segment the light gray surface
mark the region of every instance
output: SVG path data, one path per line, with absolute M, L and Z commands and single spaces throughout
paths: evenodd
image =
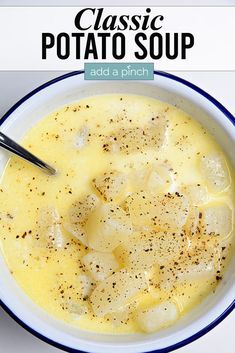
M 53 78 L 62 74 L 62 72 L 0 72 L 0 117 L 20 98 L 39 85 Z M 48 345 L 42 342 L 24 330 L 17 324 L 6 314 L 0 308 L 0 353 L 59 353 L 59 350 Z M 180 73 L 174 72 L 180 76 L 191 81 L 207 91 L 224 104 L 231 112 L 235 113 L 235 101 L 234 97 L 235 87 L 235 72 L 182 72 Z M 235 339 L 234 333 L 235 321 L 235 311 L 218 326 L 205 336 L 191 344 L 178 350 L 179 353 L 234 353 Z

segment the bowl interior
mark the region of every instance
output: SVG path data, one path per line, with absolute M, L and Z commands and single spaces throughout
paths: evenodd
M 0 255 L 0 298 L 11 311 L 27 325 L 44 336 L 65 346 L 90 352 L 108 352 L 111 348 L 115 352 L 140 352 L 169 347 L 194 335 L 221 316 L 234 300 L 235 280 L 235 274 L 233 270 L 235 263 L 234 257 L 222 281 L 218 287 L 215 294 L 211 295 L 192 311 L 172 327 L 154 334 L 146 335 L 139 334 L 118 336 L 92 333 L 79 330 L 55 319 L 34 304 L 23 292 L 10 274 L 4 258 Z M 235 127 L 229 119 L 214 104 L 197 92 L 179 82 L 166 77 L 156 76 L 154 81 L 138 83 L 116 81 L 102 82 L 96 82 L 84 81 L 83 74 L 78 74 L 59 81 L 41 90 L 20 105 L 1 125 L 1 130 L 16 140 L 20 140 L 29 129 L 45 116 L 59 107 L 91 95 L 111 93 L 124 93 L 144 95 L 153 97 L 177 106 L 191 115 L 205 126 L 216 138 L 230 158 L 235 167 L 234 145 L 235 141 Z M 9 158 L 9 154 L 0 150 L 0 174 L 1 176 Z

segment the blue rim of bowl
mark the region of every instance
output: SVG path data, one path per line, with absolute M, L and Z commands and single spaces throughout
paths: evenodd
M 223 313 L 208 325 L 196 333 L 189 337 L 170 346 L 154 350 L 155 351 L 142 352 L 145 353 L 167 353 L 173 351 L 186 345 L 196 340 L 210 331 L 222 321 L 234 310 L 235 306 L 235 298 L 232 303 L 227 307 Z M 160 76 L 176 81 L 190 88 L 198 93 L 215 105 L 229 120 L 235 127 L 235 117 L 219 102 L 213 97 L 209 94 L 197 86 L 186 80 L 172 74 L 161 71 L 154 71 L 154 74 Z M 54 341 L 39 333 L 32 328 L 26 324 L 20 319 L 0 300 L 0 306 L 22 327 L 36 337 L 45 342 L 57 348 L 65 351 L 71 353 L 89 353 L 63 345 Z M 85 72 L 82 70 L 68 73 L 51 80 L 40 86 L 35 89 L 25 96 L 20 100 L 11 108 L 8 111 L 0 120 L 0 127 L 16 109 L 27 100 L 45 88 L 55 83 L 73 76 L 79 75 Z

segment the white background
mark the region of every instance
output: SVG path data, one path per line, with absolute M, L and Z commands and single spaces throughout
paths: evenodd
M 81 41 L 81 53 L 80 60 L 76 60 L 76 42 L 70 33 L 79 33 L 74 23 L 75 16 L 83 8 L 71 7 L 39 7 L 9 8 L 1 8 L 0 15 L 0 39 L 1 45 L 0 70 L 75 70 L 83 68 L 85 61 L 94 62 L 94 55 L 89 55 L 88 59 L 84 60 L 85 49 L 88 42 L 87 34 L 94 34 L 98 56 L 97 62 L 101 61 L 102 39 L 97 36 L 97 31 L 92 29 L 97 13 L 93 14 L 90 10 L 83 13 L 81 24 L 90 27 L 89 31 L 81 32 L 86 36 Z M 162 70 L 235 70 L 235 46 L 230 44 L 234 41 L 235 25 L 235 7 L 196 7 L 192 9 L 187 7 L 152 7 L 150 16 L 152 20 L 155 16 L 164 15 L 164 21 L 157 20 L 157 26 L 163 26 L 158 32 L 162 37 L 163 52 L 161 57 L 154 61 L 155 69 Z M 57 44 L 47 51 L 47 59 L 42 61 L 42 34 L 46 32 L 52 33 L 55 37 L 55 44 L 58 33 L 65 32 L 70 36 L 70 56 L 64 60 L 59 59 L 57 55 Z M 142 54 L 142 51 L 136 43 L 135 35 L 144 31 L 140 29 L 136 31 L 119 31 L 124 37 L 126 44 L 125 58 L 121 62 L 136 62 L 135 52 Z M 144 7 L 105 7 L 102 17 L 104 20 L 108 15 L 117 16 L 117 24 L 119 16 L 126 15 L 147 15 Z M 177 58 L 173 60 L 167 58 L 165 53 L 166 41 L 165 37 L 166 33 L 170 33 L 170 50 L 173 55 L 172 45 L 174 32 L 178 34 L 179 49 Z M 190 32 L 194 37 L 194 46 L 186 51 L 186 60 L 181 59 L 181 34 Z M 107 39 L 106 62 L 120 62 L 114 59 L 112 42 L 113 32 L 100 29 L 100 33 L 106 33 L 112 35 Z M 150 53 L 150 36 L 155 32 L 149 29 L 144 32 L 148 38 L 141 42 L 149 53 L 142 62 L 153 62 Z M 158 40 L 156 37 L 152 45 L 155 54 L 158 54 Z M 117 51 L 120 52 L 120 37 L 117 41 Z M 62 45 L 64 54 L 64 39 Z
M 9 109 L 11 105 L 24 95 L 40 84 L 52 78 L 61 74 L 57 72 L 0 72 L 0 116 Z M 0 353 L 57 353 L 62 352 L 55 348 L 51 347 L 35 338 L 20 327 L 0 309 Z M 235 72 L 181 72 L 176 74 L 191 81 L 206 90 L 219 100 L 235 115 L 235 100 L 234 96 L 235 88 Z M 235 311 L 218 326 L 206 335 L 193 343 L 176 351 L 179 353 L 235 353 Z M 82 2 L 75 0 L 64 1 L 54 0 L 0 0 L 0 5 L 66 5 L 89 6 L 87 5 L 99 6 L 118 5 L 116 6 L 126 5 L 143 5 L 143 0 L 117 0 L 116 2 L 108 0 L 87 0 Z M 173 0 L 148 0 L 146 5 L 161 5 L 163 6 L 172 5 L 235 5 L 234 0 Z

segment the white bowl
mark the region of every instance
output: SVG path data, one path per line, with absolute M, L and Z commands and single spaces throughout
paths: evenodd
M 170 328 L 152 334 L 112 335 L 99 334 L 80 330 L 55 319 L 33 303 L 25 294 L 14 280 L 2 256 L 0 254 L 0 304 L 15 320 L 33 334 L 45 341 L 59 348 L 75 353 L 82 351 L 97 353 L 120 353 L 124 352 L 132 353 L 153 351 L 158 352 L 168 352 L 193 341 L 210 330 L 226 317 L 235 308 L 235 256 L 215 294 L 211 294 L 196 308 Z M 191 115 L 205 126 L 215 137 L 230 157 L 235 167 L 235 156 L 234 152 L 235 140 L 235 119 L 220 103 L 196 86 L 177 77 L 163 72 L 156 72 L 154 81 L 143 82 L 119 81 L 103 81 L 98 82 L 84 81 L 83 72 L 74 72 L 50 81 L 29 94 L 16 104 L 3 118 L 0 122 L 1 130 L 15 139 L 20 140 L 33 125 L 47 114 L 61 106 L 91 95 L 111 93 L 129 93 L 150 96 L 177 106 Z M 0 174 L 2 173 L 10 155 L 0 151 Z

